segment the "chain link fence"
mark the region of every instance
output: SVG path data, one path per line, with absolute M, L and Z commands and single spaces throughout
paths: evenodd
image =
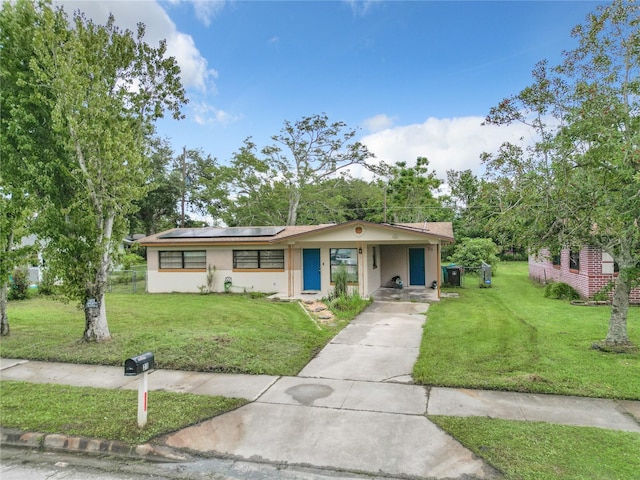
M 455 286 L 464 287 L 477 285 L 481 288 L 489 288 L 492 284 L 492 267 L 483 261 L 480 266 L 464 266 L 452 264 L 442 266 L 442 271 L 443 285 L 448 286 Z
M 108 277 L 107 288 L 107 292 L 120 293 L 128 293 L 132 294 L 141 293 L 146 293 L 146 268 L 134 268 L 130 270 L 121 270 L 110 272 Z

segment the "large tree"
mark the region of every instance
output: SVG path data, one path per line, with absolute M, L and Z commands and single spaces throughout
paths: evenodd
M 52 120 L 51 110 L 47 108 L 42 99 L 48 97 L 50 93 L 39 89 L 32 80 L 33 74 L 28 61 L 34 56 L 33 29 L 38 19 L 38 14 L 31 4 L 20 2 L 15 5 L 5 2 L 0 12 L 0 224 L 0 334 L 8 335 L 10 330 L 6 306 L 9 283 L 9 277 L 16 267 L 26 263 L 25 257 L 29 252 L 21 246 L 22 238 L 30 234 L 29 228 L 36 214 L 37 203 L 35 196 L 27 190 L 28 175 L 25 168 L 25 159 L 32 158 L 36 155 L 43 159 L 54 159 L 61 155 L 62 150 L 55 140 L 55 136 L 50 128 Z M 24 136 L 28 136 L 28 142 L 23 142 Z
M 536 131 L 538 140 L 530 149 L 506 143 L 496 154 L 485 156 L 490 173 L 510 183 L 515 193 L 503 215 L 504 221 L 511 223 L 518 221 L 522 239 L 535 249 L 546 247 L 556 250 L 568 246 L 594 245 L 611 255 L 620 268 L 616 279 L 608 333 L 603 343 L 608 347 L 624 347 L 629 345 L 626 321 L 631 287 L 638 279 L 640 268 L 640 10 L 635 2 L 616 1 L 611 4 L 600 7 L 572 32 L 578 43 L 577 48 L 565 53 L 563 63 L 552 70 L 542 61 L 534 71 L 534 83 L 516 95 L 505 99 L 490 111 L 486 123 L 502 125 L 517 122 L 527 123 Z
M 28 234 L 28 225 L 33 219 L 35 210 L 32 198 L 18 185 L 14 184 L 10 173 L 5 172 L 5 167 L 9 166 L 10 162 L 0 162 L 0 336 L 7 336 L 10 332 L 9 320 L 7 310 L 8 293 L 10 285 L 10 277 L 17 267 L 25 266 L 33 252 L 30 246 L 21 245 L 22 238 Z
M 499 247 L 502 252 L 524 252 L 521 236 L 523 231 L 522 222 L 524 218 L 520 216 L 514 217 L 509 214 L 513 204 L 517 204 L 520 194 L 512 178 L 508 176 L 499 176 L 499 178 L 479 178 L 469 170 L 460 171 L 448 170 L 447 175 L 447 183 L 450 189 L 450 204 L 455 213 L 453 221 L 454 229 L 457 237 L 484 238 L 491 238 Z M 509 221 L 504 220 L 509 217 Z
M 113 16 L 103 25 L 98 25 L 77 11 L 70 22 L 62 9 L 52 9 L 50 2 L 33 3 L 21 0 L 14 5 L 3 4 L 3 37 L 13 43 L 17 37 L 24 37 L 32 46 L 30 51 L 24 50 L 18 64 L 29 67 L 30 75 L 21 80 L 7 101 L 13 105 L 7 120 L 13 146 L 22 163 L 29 192 L 38 197 L 37 233 L 47 242 L 44 253 L 48 268 L 62 283 L 62 289 L 68 298 L 79 300 L 85 308 L 85 328 L 83 338 L 88 341 L 104 341 L 110 338 L 105 305 L 105 290 L 108 270 L 126 232 L 126 220 L 135 208 L 134 202 L 143 196 L 148 172 L 147 148 L 154 121 L 168 109 L 176 119 L 180 117 L 179 107 L 186 101 L 175 59 L 167 56 L 165 42 L 154 48 L 144 42 L 144 25 L 139 25 L 136 33 L 117 29 Z M 45 111 L 48 148 L 56 151 L 57 155 L 41 155 L 33 143 L 38 141 L 29 129 L 31 110 L 34 106 Z
M 435 171 L 429 169 L 429 160 L 425 157 L 418 157 L 414 166 L 408 166 L 406 162 L 401 161 L 394 165 L 388 165 L 383 162 L 376 169 L 378 174 L 386 179 L 386 196 L 384 210 L 384 220 L 396 223 L 407 223 L 451 220 L 451 214 L 448 208 L 443 207 L 442 199 L 437 196 L 437 191 L 443 182 L 436 177 Z
M 275 144 L 265 147 L 262 152 L 265 156 L 265 161 L 270 170 L 276 172 L 286 188 L 288 204 L 287 225 L 297 224 L 298 211 L 305 185 L 319 183 L 340 173 L 345 172 L 348 167 L 358 165 L 365 167 L 367 160 L 375 156 L 361 142 L 353 141 L 356 131 L 348 128 L 345 123 L 340 121 L 331 123 L 325 114 L 306 117 L 293 123 L 286 121 L 280 133 L 271 137 Z
M 179 173 L 170 171 L 170 166 L 174 159 L 174 152 L 166 139 L 152 138 L 150 143 L 149 154 L 150 169 L 146 182 L 147 193 L 135 203 L 138 209 L 130 215 L 129 222 L 130 233 L 143 233 L 150 235 L 171 228 L 175 228 L 180 222 L 178 207 L 181 195 L 181 179 Z

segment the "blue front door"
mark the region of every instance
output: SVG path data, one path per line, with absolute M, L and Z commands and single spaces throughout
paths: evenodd
M 425 253 L 423 248 L 409 248 L 409 285 L 416 285 L 425 286 Z
M 310 290 L 321 290 L 320 261 L 320 249 L 303 249 L 303 290 L 307 291 Z

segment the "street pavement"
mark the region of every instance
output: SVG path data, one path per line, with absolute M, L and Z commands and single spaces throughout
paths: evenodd
M 439 478 L 493 478 L 498 474 L 471 452 L 430 422 L 426 415 L 482 416 L 525 421 L 538 421 L 640 432 L 640 402 L 603 399 L 418 386 L 412 384 L 411 372 L 417 357 L 428 303 L 376 302 L 346 327 L 295 377 L 234 375 L 158 370 L 149 373 L 148 389 L 245 398 L 252 402 L 239 409 L 168 435 L 158 440 L 159 448 L 275 465 L 295 465 L 336 471 L 398 477 Z M 110 388 L 138 389 L 137 377 L 124 377 L 123 368 L 0 359 L 1 379 Z

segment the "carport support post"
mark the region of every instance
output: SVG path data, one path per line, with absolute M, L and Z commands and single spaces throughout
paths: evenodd
M 147 421 L 147 412 L 148 390 L 148 371 L 145 371 L 139 381 L 138 396 L 138 412 L 137 417 L 138 421 L 138 425 L 141 429 L 146 425 Z

